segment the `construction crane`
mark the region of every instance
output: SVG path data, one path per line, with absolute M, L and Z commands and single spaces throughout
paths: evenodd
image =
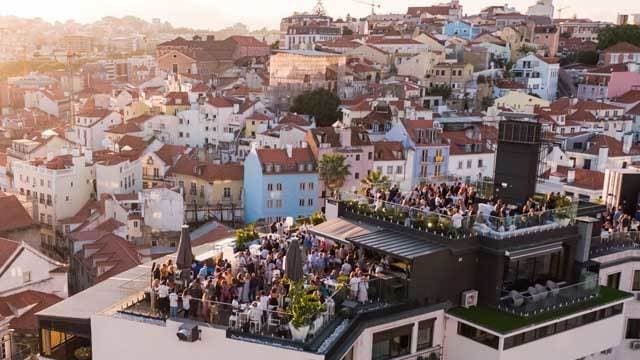
M 565 7 L 561 7 L 557 9 L 558 14 L 558 18 L 561 19 L 562 19 L 562 14 L 563 10 L 565 10 L 571 8 L 570 6 L 563 6 Z
M 372 0 L 371 1 L 353 0 L 355 2 L 361 4 L 366 5 L 371 7 L 371 15 L 375 15 L 375 8 L 376 8 L 380 9 L 381 5 Z

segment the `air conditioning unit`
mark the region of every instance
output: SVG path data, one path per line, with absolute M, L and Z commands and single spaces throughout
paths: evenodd
M 640 351 L 640 341 L 632 341 L 630 344 L 630 348 L 635 351 Z
M 469 290 L 463 292 L 461 298 L 461 306 L 465 308 L 468 308 L 473 307 L 477 305 L 478 297 L 478 291 L 476 290 Z
M 180 341 L 189 342 L 195 342 L 196 340 L 200 340 L 200 331 L 197 325 L 193 324 L 183 324 L 178 328 L 177 336 Z

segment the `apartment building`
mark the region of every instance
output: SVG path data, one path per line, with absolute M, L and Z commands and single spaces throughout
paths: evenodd
M 559 66 L 559 59 L 555 58 L 542 57 L 530 54 L 519 59 L 517 61 L 511 70 L 515 80 L 524 84 L 529 92 L 536 94 L 541 98 L 549 101 L 553 101 L 557 95 Z

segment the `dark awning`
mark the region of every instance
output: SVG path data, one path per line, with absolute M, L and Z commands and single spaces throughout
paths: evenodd
M 335 218 L 322 223 L 311 228 L 310 232 L 318 236 L 326 238 L 334 241 L 347 242 L 347 238 L 371 233 L 378 230 L 375 226 L 363 223 L 357 221 L 340 218 Z
M 512 251 L 504 254 L 512 260 L 517 260 L 527 258 L 540 256 L 558 252 L 561 252 L 563 249 L 561 241 L 556 243 L 548 244 L 529 248 L 521 250 Z
M 445 247 L 427 239 L 421 238 L 416 235 L 391 231 L 392 230 L 381 230 L 372 233 L 348 238 L 347 240 L 357 245 L 390 255 L 399 258 L 407 260 L 412 260 L 418 257 L 422 256 L 445 249 Z

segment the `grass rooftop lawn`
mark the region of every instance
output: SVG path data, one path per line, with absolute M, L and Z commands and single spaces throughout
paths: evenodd
M 566 316 L 573 313 L 582 311 L 633 296 L 632 294 L 604 286 L 600 287 L 599 296 L 575 305 L 552 311 L 546 311 L 534 316 L 524 317 L 519 316 L 483 306 L 468 308 L 458 307 L 447 311 L 452 315 L 486 328 L 503 334 L 528 326 Z

